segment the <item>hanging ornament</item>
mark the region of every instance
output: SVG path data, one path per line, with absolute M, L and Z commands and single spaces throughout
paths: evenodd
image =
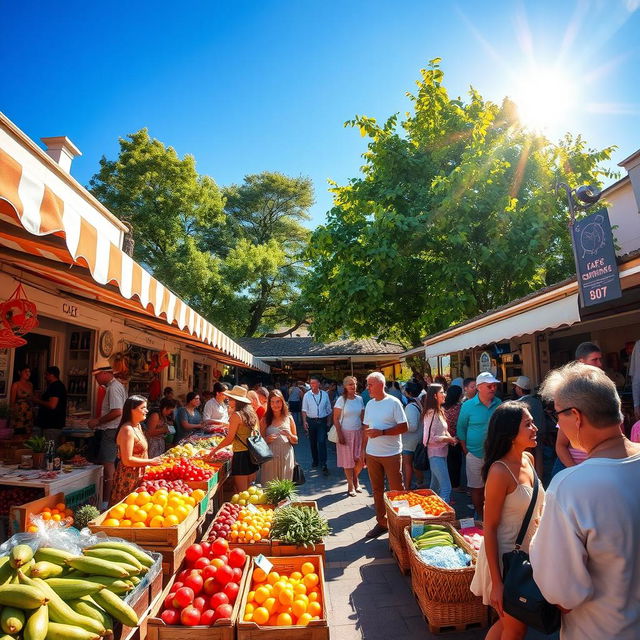
M 6 329 L 10 330 L 16 335 L 23 335 L 31 331 L 38 326 L 37 313 L 37 309 L 35 304 L 28 300 L 26 293 L 20 282 L 13 294 L 4 302 L 0 304 L 0 320 Z

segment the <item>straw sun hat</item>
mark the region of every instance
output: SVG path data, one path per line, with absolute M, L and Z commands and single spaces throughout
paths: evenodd
M 248 392 L 245 388 L 238 385 L 236 385 L 229 391 L 223 392 L 226 396 L 235 400 L 242 403 L 251 404 L 251 401 L 248 397 Z

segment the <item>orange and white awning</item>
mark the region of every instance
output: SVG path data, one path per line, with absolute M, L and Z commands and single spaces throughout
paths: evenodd
M 78 194 L 73 194 L 67 200 L 60 192 L 59 179 L 52 175 L 52 183 L 58 183 L 58 192 L 48 184 L 46 172 L 42 171 L 42 161 L 35 157 L 36 167 L 32 170 L 31 163 L 20 163 L 11 152 L 12 146 L 3 142 L 14 142 L 0 126 L 0 245 L 55 261 L 87 267 L 94 281 L 102 285 L 115 284 L 125 299 L 137 299 L 144 309 L 200 339 L 248 366 L 268 372 L 270 367 L 240 346 L 197 313 L 124 252 L 116 243 L 119 232 L 112 223 L 93 212 L 92 222 L 74 206 Z M 65 242 L 42 243 L 24 233 L 14 233 L 18 224 L 33 236 L 56 236 Z M 0 124 L 5 125 L 8 121 L 3 117 Z

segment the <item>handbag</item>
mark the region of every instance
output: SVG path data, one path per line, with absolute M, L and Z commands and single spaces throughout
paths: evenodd
M 338 444 L 339 440 L 336 426 L 333 423 L 327 434 L 327 439 L 334 444 Z M 346 407 L 346 400 L 341 413 L 339 423 L 342 428 L 342 422 L 344 411 Z
M 250 459 L 252 463 L 259 466 L 270 460 L 274 457 L 272 452 L 268 444 L 260 434 L 259 432 L 251 434 L 245 443 L 236 433 L 235 437 L 248 449 Z
M 295 485 L 299 486 L 305 484 L 306 480 L 304 472 L 301 466 L 297 463 L 294 464 L 292 479 Z
M 428 446 L 425 446 L 421 437 L 414 451 L 413 462 L 413 467 L 420 471 L 426 471 L 430 469 L 430 466 L 428 452 Z M 435 417 L 435 410 L 434 412 L 429 427 L 427 442 L 428 443 L 430 438 L 433 421 Z
M 535 629 L 548 635 L 560 629 L 561 615 L 559 608 L 547 601 L 542 594 L 534 580 L 529 555 L 520 548 L 526 534 L 536 502 L 539 489 L 539 480 L 534 468 L 534 486 L 532 498 L 516 540 L 514 550 L 503 554 L 503 608 L 506 613 Z

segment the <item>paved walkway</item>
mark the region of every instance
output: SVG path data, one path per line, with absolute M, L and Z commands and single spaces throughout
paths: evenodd
M 387 533 L 376 540 L 367 540 L 364 535 L 375 523 L 375 514 L 368 476 L 366 469 L 360 476 L 364 491 L 355 497 L 347 496 L 344 472 L 336 467 L 335 445 L 329 443 L 329 477 L 323 476 L 320 469 L 311 469 L 311 459 L 308 441 L 302 430 L 296 450 L 296 458 L 303 467 L 306 475 L 306 484 L 299 489 L 303 499 L 316 500 L 324 516 L 328 518 L 332 531 L 326 543 L 327 552 L 325 571 L 329 603 L 329 623 L 333 640 L 410 640 L 440 638 L 446 637 L 452 640 L 479 640 L 485 637 L 487 629 L 475 630 L 436 636 L 430 632 L 411 590 L 410 577 L 402 575 L 389 550 Z M 467 505 L 471 501 L 465 493 L 456 493 L 455 498 L 457 515 L 464 517 L 471 515 Z M 527 640 L 553 639 L 558 636 L 544 636 L 535 632 L 528 632 Z

